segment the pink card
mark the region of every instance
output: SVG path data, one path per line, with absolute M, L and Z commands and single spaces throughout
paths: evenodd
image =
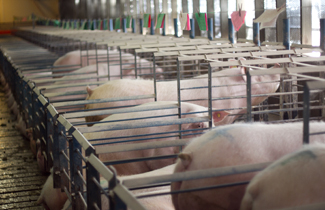
M 206 29 L 208 32 L 208 27 L 207 14 L 205 12 L 205 19 L 206 25 Z
M 241 10 L 241 15 L 239 15 L 239 11 L 234 11 L 231 15 L 231 19 L 235 30 L 238 31 L 242 25 L 245 21 L 246 11 Z
M 187 13 L 187 21 L 186 26 L 186 30 L 191 30 L 190 19 L 189 20 L 189 16 Z

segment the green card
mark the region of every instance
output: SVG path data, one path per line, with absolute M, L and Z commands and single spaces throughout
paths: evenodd
M 67 21 L 65 27 L 65 29 L 69 29 L 70 27 L 70 23 L 71 22 Z
M 158 14 L 157 21 L 156 29 L 164 27 L 163 26 L 164 21 L 165 17 L 165 14 Z
M 130 28 L 131 27 L 131 23 L 132 19 L 131 16 L 127 16 L 126 21 L 126 28 Z
M 71 23 L 71 24 L 70 28 L 73 29 L 74 29 L 74 21 L 69 22 Z
M 60 21 L 58 20 L 54 20 L 54 26 L 59 26 L 60 25 Z
M 149 24 L 150 18 L 150 14 L 144 14 L 144 20 L 143 27 L 147 27 L 146 28 L 150 27 L 150 22 Z
M 199 26 L 200 30 L 207 30 L 206 24 L 207 26 L 206 17 L 206 13 L 195 13 L 195 16 Z
M 45 25 L 48 26 L 50 21 L 48 18 Z
M 84 30 L 87 22 L 85 21 L 83 21 L 83 22 L 80 28 L 78 29 L 83 30 Z
M 120 18 L 116 18 L 115 22 L 115 26 L 114 29 L 120 29 L 121 25 L 120 27 Z
M 62 21 L 62 27 L 64 30 L 65 25 L 65 21 Z

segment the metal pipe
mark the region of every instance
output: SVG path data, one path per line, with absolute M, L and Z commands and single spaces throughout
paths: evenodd
M 126 21 L 127 23 L 126 18 L 122 18 L 122 29 L 125 34 L 127 32 L 126 23 Z
M 228 22 L 228 38 L 231 43 L 234 43 L 235 37 L 235 31 L 231 20 L 229 17 Z
M 175 30 L 174 36 L 177 37 L 178 37 L 178 31 L 177 18 L 175 18 L 173 19 L 174 23 L 174 32 Z
M 290 24 L 289 19 L 283 19 L 283 44 L 286 48 L 288 51 L 290 48 Z
M 132 20 L 132 33 L 136 33 L 136 20 L 134 17 Z
M 323 18 L 324 19 L 320 19 L 320 48 L 323 50 L 325 50 L 325 19 Z
M 152 35 L 156 34 L 155 33 L 154 29 L 155 31 L 155 26 L 153 21 L 152 20 L 150 30 L 150 34 Z
M 260 30 L 259 23 L 257 23 L 253 22 L 253 42 L 258 46 L 260 46 Z
M 190 38 L 193 39 L 195 38 L 195 24 L 194 19 L 190 19 L 191 30 L 190 31 Z
M 143 19 L 139 19 L 140 30 L 140 34 L 143 34 Z
M 213 40 L 213 28 L 214 30 L 213 23 L 213 18 L 208 18 L 208 38 L 209 40 Z

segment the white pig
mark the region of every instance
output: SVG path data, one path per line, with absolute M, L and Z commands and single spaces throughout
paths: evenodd
M 134 129 L 116 130 L 100 132 L 84 133 L 84 135 L 88 140 L 97 139 L 101 139 L 117 137 L 124 137 L 137 135 L 161 133 L 171 131 L 178 131 L 178 125 L 166 125 L 166 126 L 138 128 Z M 143 118 L 150 117 L 152 118 L 143 119 L 139 120 L 125 121 L 118 122 L 119 124 L 149 122 L 155 122 L 157 119 L 151 117 L 157 116 L 167 115 L 167 117 L 159 118 L 158 120 L 169 120 L 178 119 L 177 115 L 178 111 L 177 109 L 162 109 L 164 110 L 143 111 L 128 113 L 114 114 L 102 120 L 103 121 L 111 121 L 135 118 Z M 114 165 L 117 171 L 118 175 L 126 175 L 142 173 L 160 168 L 174 163 L 175 159 L 166 159 L 136 162 Z M 100 154 L 99 157 L 102 161 L 106 161 L 135 158 L 163 155 L 169 155 L 178 153 L 178 147 L 170 147 L 166 148 L 161 148 L 124 152 Z M 189 113 L 194 112 L 207 111 L 207 108 L 197 105 L 184 102 L 181 105 L 182 113 Z M 198 123 L 182 124 L 182 130 L 187 130 L 201 128 L 208 128 L 208 122 L 202 122 Z M 152 105 L 168 105 L 177 104 L 177 102 L 163 101 L 158 102 L 153 102 L 137 106 L 140 107 L 149 107 Z M 217 122 L 223 120 L 227 114 L 222 111 L 213 113 L 213 121 Z M 202 113 L 190 114 L 182 116 L 182 118 L 195 117 L 203 117 L 208 116 L 208 112 Z M 177 137 L 168 137 L 168 138 L 148 140 L 146 141 L 169 141 L 177 139 Z M 113 123 L 100 123 L 94 125 L 94 127 L 115 124 Z M 151 137 L 157 137 L 175 135 L 176 134 L 166 134 L 150 136 Z M 118 139 L 113 142 L 125 140 L 128 138 L 118 138 Z M 101 141 L 97 141 L 96 143 L 106 142 L 103 140 Z M 188 138 L 194 137 L 194 135 L 190 135 Z M 191 131 L 192 134 L 198 131 Z M 142 137 L 135 137 L 141 140 Z
M 36 204 L 40 205 L 41 203 L 46 209 L 55 210 L 61 210 L 63 206 L 67 199 L 67 195 L 63 191 L 62 193 L 60 188 L 53 188 L 53 169 L 51 169 L 51 173 L 47 180 L 46 181 L 43 187 L 40 195 L 37 201 L 36 200 Z
M 324 202 L 325 188 L 325 182 L 324 178 L 325 174 L 325 144 L 316 144 L 314 145 L 309 145 L 298 151 L 287 155 L 279 159 L 259 173 L 252 179 L 246 189 L 246 192 L 241 204 L 241 210 L 264 209 L 276 209 L 301 206 L 304 205 Z
M 145 95 L 154 94 L 154 85 L 153 81 L 140 79 L 136 80 L 123 79 L 123 80 L 110 81 L 94 89 L 87 88 L 88 95 L 87 100 L 106 98 L 115 98 L 127 96 Z M 245 68 L 233 68 L 212 73 L 212 76 L 233 75 L 230 77 L 218 77 L 212 79 L 212 86 L 228 85 L 230 86 L 223 87 L 212 88 L 212 98 L 235 96 L 246 96 L 246 76 L 241 74 L 245 74 Z M 262 94 L 275 92 L 278 88 L 279 82 L 273 82 L 279 80 L 279 75 L 267 75 L 263 76 L 256 76 L 252 77 L 252 83 L 261 82 L 274 81 L 271 83 L 252 84 L 252 94 Z M 164 81 L 157 83 L 157 101 L 177 101 L 177 81 Z M 190 102 L 203 106 L 208 107 L 208 88 L 200 88 L 196 89 L 185 90 L 181 91 L 181 100 L 190 100 Z M 212 107 L 216 109 L 222 109 L 246 107 L 247 98 L 242 98 L 238 99 L 216 100 L 212 100 Z M 140 100 L 134 100 L 111 102 L 96 104 L 89 104 L 84 107 L 87 109 L 91 109 L 107 107 L 115 107 L 138 104 L 147 102 L 153 99 L 142 99 Z M 208 87 L 208 80 L 206 74 L 193 79 L 181 80 L 180 88 L 201 87 Z M 87 122 L 99 121 L 107 116 L 93 116 L 91 117 L 85 117 Z M 252 97 L 252 105 L 257 105 L 266 99 L 266 97 Z M 228 124 L 233 122 L 239 115 L 229 116 L 221 123 L 224 124 Z M 229 114 L 242 114 L 246 112 L 246 109 L 230 110 Z M 199 100 L 195 101 L 195 99 L 206 99 L 204 100 Z M 231 86 L 233 84 L 241 84 L 239 85 Z
M 180 172 L 239 165 L 261 163 L 274 161 L 281 157 L 302 147 L 303 125 L 300 121 L 300 123 L 274 124 L 263 124 L 259 123 L 249 124 L 237 124 L 222 126 L 216 128 L 191 141 L 185 148 L 179 157 L 176 163 L 175 172 Z M 241 185 L 210 190 L 199 191 L 188 193 L 184 193 L 172 195 L 173 202 L 176 210 L 180 210 L 203 209 L 207 210 L 214 209 L 214 210 L 223 209 L 232 210 L 239 209 L 241 200 L 244 194 L 246 185 Z M 251 179 L 257 172 L 248 173 L 188 181 L 181 181 L 172 183 L 171 190 L 181 190 L 199 187 L 246 181 Z M 321 122 L 310 122 L 310 132 L 319 132 L 325 130 L 325 123 Z M 314 135 L 310 136 L 310 142 L 325 142 L 325 134 L 321 135 Z

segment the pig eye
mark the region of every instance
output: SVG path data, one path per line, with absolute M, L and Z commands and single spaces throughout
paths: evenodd
M 198 124 L 198 128 L 201 128 L 202 127 L 201 124 Z

